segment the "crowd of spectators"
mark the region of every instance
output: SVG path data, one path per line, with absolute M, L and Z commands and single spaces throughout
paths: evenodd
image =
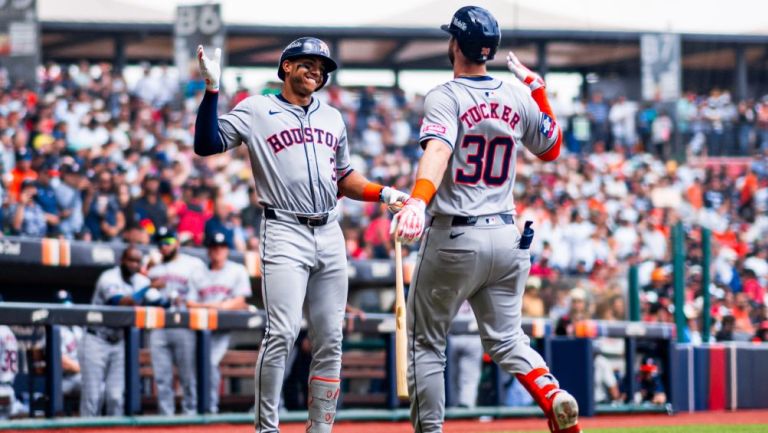
M 702 308 L 701 227 L 710 228 L 713 234 L 712 296 L 713 332 L 720 339 L 765 339 L 768 328 L 766 289 L 768 282 L 768 98 L 733 103 L 728 93 L 714 90 L 707 96 L 687 94 L 675 104 L 639 104 L 620 97 L 608 102 L 597 91 L 589 101 L 576 102 L 571 109 L 558 108 L 569 150 L 555 163 L 544 164 L 525 151 L 517 154 L 516 204 L 519 221 L 534 220 L 533 266 L 524 305 L 526 315 L 567 319 L 564 326 L 582 318 L 626 319 L 627 266 L 637 264 L 642 292 L 642 314 L 645 321 L 672 321 L 670 228 L 679 221 L 684 224 L 686 245 L 686 316 L 689 320 L 688 339 L 700 341 Z M 179 84 L 166 69 L 149 70 L 132 86 L 109 64 L 82 64 L 65 68 L 52 64 L 45 67 L 40 89 L 11 88 L 0 93 L 0 164 L 2 199 L 0 218 L 4 235 L 43 236 L 106 242 L 147 243 L 157 226 L 175 226 L 184 245 L 200 246 L 208 233 L 222 232 L 235 250 L 257 250 L 261 212 L 252 183 L 247 152 L 244 147 L 206 159 L 195 157 L 192 146 L 194 119 L 204 85 L 199 79 Z M 376 181 L 408 192 L 421 150 L 416 144 L 424 96 L 409 96 L 399 89 L 345 88 L 332 85 L 318 95 L 341 111 L 348 129 L 353 167 Z M 384 206 L 342 199 L 343 225 L 350 259 L 389 259 L 393 249 L 388 232 L 390 216 Z M 753 157 L 728 164 L 676 163 L 671 143 L 679 136 L 689 155 L 735 153 Z M 250 93 L 243 86 L 221 95 L 221 111 L 232 107 Z

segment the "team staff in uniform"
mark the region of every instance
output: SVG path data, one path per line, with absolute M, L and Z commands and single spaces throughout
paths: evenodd
M 16 399 L 13 385 L 17 374 L 19 370 L 19 344 L 13 332 L 8 325 L 0 325 L 0 420 L 5 419 L 20 412 L 21 408 L 21 404 Z M 4 302 L 2 296 L 0 296 L 0 303 Z
M 154 379 L 157 389 L 158 411 L 161 415 L 172 415 L 176 412 L 173 386 L 173 366 L 176 366 L 182 387 L 182 413 L 188 415 L 197 414 L 196 370 L 195 349 L 196 345 L 194 331 L 190 329 L 169 328 L 167 329 L 155 329 L 150 332 L 149 342 Z M 202 260 L 179 252 L 179 245 L 176 233 L 166 227 L 159 227 L 155 239 L 162 257 L 162 262 L 151 267 L 148 273 L 154 287 L 158 288 L 158 294 L 152 297 L 149 292 L 144 298 L 164 307 L 185 309 L 190 290 L 190 277 L 204 271 L 206 266 Z
M 190 281 L 191 290 L 187 302 L 188 308 L 212 308 L 222 310 L 243 310 L 249 308 L 246 299 L 252 295 L 250 280 L 246 267 L 241 264 L 228 260 L 230 246 L 224 233 L 218 232 L 206 239 L 209 261 L 209 266 Z M 230 340 L 230 333 L 225 331 L 214 331 L 211 338 L 210 413 L 218 413 L 220 377 L 219 364 L 226 353 Z
M 412 197 L 392 221 L 400 241 L 411 242 L 420 238 L 425 228 L 425 210 L 428 204 L 432 220 L 422 242 L 407 305 L 407 325 L 409 337 L 409 383 L 412 423 L 417 433 L 442 432 L 445 397 L 444 370 L 446 337 L 450 323 L 463 301 L 468 300 L 474 312 L 485 351 L 506 371 L 515 375 L 546 414 L 551 432 L 579 433 L 577 404 L 572 396 L 560 388 L 540 355 L 530 347 L 529 340 L 521 328 L 522 297 L 530 268 L 529 245 L 533 234 L 527 223 L 522 235 L 515 224 L 513 194 L 517 148 L 522 145 L 545 162 L 555 160 L 559 154 L 561 134 L 547 100 L 543 80 L 528 70 L 510 53 L 509 68 L 524 84 L 502 82 L 486 74 L 486 62 L 494 57 L 502 36 L 495 18 L 485 9 L 471 6 L 458 9 L 450 24 L 441 28 L 450 34 L 449 57 L 453 65 L 454 79 L 430 91 L 425 98 L 425 115 L 420 134 L 420 143 L 426 149 L 420 160 Z
M 80 416 L 89 417 L 101 415 L 103 405 L 106 405 L 106 414 L 110 416 L 124 416 L 125 362 L 123 335 L 122 329 L 102 327 L 89 326 L 84 334 L 78 352 L 82 379 L 80 402 Z M 143 295 L 150 285 L 150 280 L 140 273 L 143 255 L 135 246 L 130 246 L 122 252 L 120 265 L 103 272 L 98 279 L 91 304 L 96 305 L 121 305 L 126 306 L 141 303 Z
M 384 202 L 395 208 L 409 196 L 390 188 L 372 183 L 350 167 L 347 133 L 340 112 L 316 99 L 313 94 L 327 83 L 330 73 L 338 68 L 326 44 L 317 38 L 303 37 L 289 44 L 282 53 L 277 76 L 284 81 L 280 95 L 252 96 L 242 101 L 230 112 L 218 118 L 216 110 L 220 75 L 219 49 L 210 60 L 199 46 L 198 52 L 201 74 L 206 79 L 206 90 L 197 115 L 194 147 L 198 155 L 210 155 L 226 151 L 244 143 L 249 152 L 257 192 L 264 210 L 261 231 L 262 292 L 267 318 L 265 333 L 256 367 L 256 393 L 255 424 L 257 433 L 278 432 L 278 410 L 286 360 L 299 332 L 303 309 L 309 326 L 309 337 L 312 343 L 312 363 L 310 371 L 307 432 L 331 432 L 338 395 L 341 358 L 342 324 L 347 296 L 348 277 L 344 238 L 338 222 L 337 199 L 342 195 L 356 200 Z

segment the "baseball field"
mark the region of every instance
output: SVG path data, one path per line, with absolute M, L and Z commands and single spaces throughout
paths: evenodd
M 670 416 L 665 414 L 623 415 L 608 415 L 582 419 L 581 424 L 586 433 L 768 433 L 768 410 L 742 410 L 731 412 L 714 412 L 681 413 Z M 253 426 L 249 424 L 219 424 L 213 423 L 206 425 L 176 425 L 172 426 L 126 425 L 117 427 L 81 428 L 75 427 L 49 428 L 18 428 L 3 430 L 8 433 L 41 433 L 45 432 L 68 433 L 130 433 L 253 433 Z M 486 421 L 474 419 L 447 420 L 444 433 L 546 433 L 546 427 L 543 418 L 511 418 Z M 411 432 L 412 428 L 405 422 L 361 422 L 344 421 L 336 423 L 334 433 L 394 433 Z M 305 433 L 304 423 L 283 423 L 281 427 L 281 433 Z

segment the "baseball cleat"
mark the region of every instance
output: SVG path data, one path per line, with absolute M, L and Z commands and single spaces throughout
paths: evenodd
M 578 406 L 577 402 L 573 396 L 567 392 L 563 391 L 559 391 L 554 397 L 552 401 L 552 408 L 553 420 L 556 425 L 554 431 L 561 432 L 575 433 L 581 431 L 578 425 Z

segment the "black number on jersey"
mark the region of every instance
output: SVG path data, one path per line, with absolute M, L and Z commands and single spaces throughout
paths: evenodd
M 485 136 L 479 135 L 465 135 L 460 148 L 468 148 L 471 146 L 475 146 L 474 152 L 468 153 L 465 161 L 473 166 L 472 170 L 469 173 L 462 168 L 457 168 L 455 175 L 455 183 L 460 184 L 476 185 L 482 179 L 485 184 L 489 186 L 500 186 L 509 178 L 510 162 L 514 146 L 514 142 L 510 136 L 498 136 L 488 141 Z M 499 147 L 503 147 L 503 153 L 501 167 L 501 172 L 497 175 L 493 174 L 494 163 L 497 151 Z

